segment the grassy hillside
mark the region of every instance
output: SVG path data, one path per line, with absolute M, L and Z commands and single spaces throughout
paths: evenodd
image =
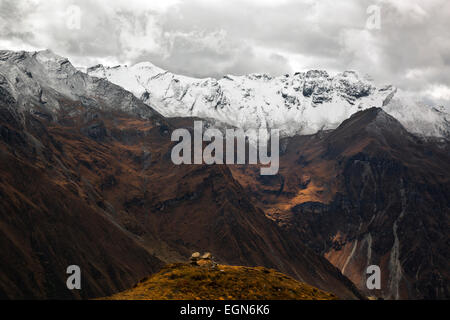
M 258 299 L 287 300 L 291 299 L 300 300 L 330 300 L 337 299 L 336 296 L 295 280 L 294 279 L 274 270 L 261 267 L 249 267 L 218 265 L 216 268 L 195 266 L 187 264 L 173 264 L 165 267 L 160 272 L 142 280 L 131 289 L 102 299 L 115 300 L 249 300 Z

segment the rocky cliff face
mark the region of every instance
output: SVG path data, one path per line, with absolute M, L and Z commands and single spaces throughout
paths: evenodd
M 359 76 L 356 72 L 348 71 L 332 76 L 321 70 L 314 70 L 277 77 L 273 77 L 263 74 L 254 74 L 243 76 L 226 76 L 221 79 L 197 79 L 173 74 L 147 62 L 131 66 L 118 66 L 111 68 L 100 65 L 88 69 L 88 75 L 107 79 L 125 88 L 167 117 L 183 117 L 192 116 L 217 120 L 219 126 L 224 124 L 246 129 L 264 127 L 280 129 L 283 135 L 290 136 L 297 134 L 312 134 L 321 130 L 334 129 L 355 112 L 373 107 L 382 108 L 397 119 L 411 132 L 421 136 L 448 137 L 450 132 L 450 116 L 445 109 L 429 108 L 417 103 L 392 86 L 377 86 L 366 77 Z
M 420 140 L 407 132 L 399 122 L 381 110 L 374 108 L 355 114 L 335 130 L 317 135 L 297 137 L 285 140 L 285 151 L 280 160 L 280 176 L 262 180 L 248 168 L 233 168 L 234 175 L 271 218 L 275 220 L 296 238 L 326 257 L 368 295 L 374 295 L 389 299 L 422 298 L 448 298 L 450 285 L 448 235 L 450 204 L 449 152 L 441 146 Z M 379 265 L 382 272 L 382 290 L 369 291 L 366 287 L 366 268 L 371 264 Z

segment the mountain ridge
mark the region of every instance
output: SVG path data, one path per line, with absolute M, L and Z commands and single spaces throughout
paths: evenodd
M 389 299 L 447 299 L 450 289 L 447 228 L 449 223 L 450 155 L 447 149 L 433 142 L 424 141 L 408 132 L 398 121 L 379 108 L 372 108 L 356 113 L 342 123 L 337 129 L 308 136 L 297 136 L 283 140 L 284 150 L 280 158 L 279 174 L 269 179 L 260 179 L 255 168 L 250 166 L 232 167 L 233 174 L 250 196 L 250 200 L 263 210 L 297 241 L 306 244 L 317 253 L 323 255 L 353 281 L 363 293 Z M 381 290 L 369 291 L 366 287 L 366 267 L 373 264 L 380 266 L 382 283 Z
M 231 264 L 258 265 L 275 268 L 320 288 L 327 289 L 346 299 L 358 299 L 362 296 L 353 284 L 325 259 L 300 243 L 295 243 L 248 200 L 227 166 L 176 166 L 169 160 L 173 144 L 170 132 L 179 126 L 174 119 L 167 119 L 122 88 L 104 79 L 97 79 L 76 70 L 67 60 L 46 51 L 35 53 L 0 51 L 0 58 L 0 172 L 0 214 L 4 251 L 12 254 L 10 260 L 23 267 L 11 269 L 6 259 L 0 263 L 0 295 L 9 298 L 89 298 L 108 295 L 131 286 L 132 282 L 158 269 L 162 262 L 184 261 L 192 251 L 208 249 L 221 261 Z M 78 262 L 84 275 L 83 291 L 69 291 L 65 286 L 65 267 Z M 31 262 L 24 265 L 20 262 L 21 255 Z M 69 236 L 66 242 L 58 240 L 61 234 Z M 16 283 L 25 283 L 22 290 Z M 76 218 L 83 220 L 76 224 Z
M 397 88 L 387 85 L 378 87 L 367 77 L 360 77 L 356 71 L 347 71 L 331 76 L 324 70 L 313 70 L 275 77 L 264 74 L 254 74 L 239 76 L 227 75 L 220 79 L 209 78 L 199 79 L 170 73 L 148 62 L 144 62 L 131 66 L 120 65 L 113 67 L 98 65 L 87 69 L 87 73 L 93 76 L 107 79 L 129 90 L 137 97 L 167 117 L 196 117 L 213 119 L 218 122 L 217 126 L 229 125 L 245 129 L 253 129 L 263 127 L 280 129 L 283 136 L 292 136 L 298 134 L 313 134 L 321 130 L 334 129 L 352 114 L 358 111 L 373 107 L 381 108 L 401 122 L 410 132 L 423 137 L 439 137 L 448 138 L 450 134 L 450 114 L 443 108 L 430 108 L 416 102 Z

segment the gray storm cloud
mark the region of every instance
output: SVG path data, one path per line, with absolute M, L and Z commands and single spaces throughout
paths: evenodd
M 279 0 L 240 0 L 184 0 L 159 1 L 117 0 L 81 1 L 61 0 L 0 0 L 0 48 L 18 50 L 50 49 L 71 59 L 74 64 L 88 66 L 100 63 L 109 64 L 132 64 L 142 61 L 149 61 L 172 72 L 199 77 L 220 77 L 226 74 L 268 73 L 274 75 L 310 69 L 325 69 L 331 72 L 353 70 L 370 75 L 379 82 L 391 83 L 429 102 L 448 105 L 450 101 L 450 2 L 446 0 L 390 0 L 349 0 L 345 1 Z M 372 16 L 371 6 L 380 9 L 379 28 L 367 28 L 367 22 Z

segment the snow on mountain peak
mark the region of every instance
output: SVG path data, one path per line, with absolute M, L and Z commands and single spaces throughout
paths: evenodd
M 325 70 L 313 70 L 275 77 L 264 74 L 251 74 L 243 76 L 227 75 L 218 80 L 212 78 L 200 79 L 174 74 L 148 63 L 140 63 L 130 67 L 120 66 L 111 68 L 101 66 L 88 69 L 89 75 L 106 79 L 125 88 L 167 117 L 198 117 L 210 119 L 233 126 L 245 129 L 253 129 L 264 127 L 281 129 L 282 135 L 311 134 L 321 130 L 336 128 L 340 123 L 358 111 L 373 107 L 379 107 L 398 119 L 411 133 L 427 136 L 449 137 L 449 115 L 406 99 L 391 85 L 376 87 L 368 77 L 361 77 L 356 71 L 345 71 L 334 76 L 329 75 Z
M 378 87 L 367 77 L 361 77 L 356 71 L 346 71 L 332 76 L 324 70 L 313 70 L 275 77 L 264 74 L 252 74 L 241 76 L 227 75 L 220 79 L 208 78 L 200 79 L 171 73 L 148 62 L 144 62 L 131 66 L 121 65 L 113 67 L 98 65 L 85 70 L 87 75 L 74 67 L 68 59 L 55 54 L 48 50 L 33 52 L 18 52 L 1 50 L 0 55 L 0 78 L 12 99 L 25 106 L 30 101 L 28 97 L 34 97 L 37 104 L 58 107 L 58 102 L 54 95 L 55 91 L 73 100 L 93 93 L 106 99 L 107 92 L 101 93 L 103 87 L 108 85 L 104 82 L 98 82 L 90 77 L 103 78 L 127 90 L 166 117 L 197 117 L 215 121 L 221 125 L 226 125 L 245 129 L 270 128 L 280 129 L 282 135 L 287 136 L 298 134 L 312 134 L 321 130 L 334 129 L 353 114 L 358 111 L 373 107 L 379 107 L 398 120 L 410 132 L 424 136 L 450 137 L 450 116 L 444 108 L 429 108 L 417 102 L 390 85 Z M 121 108 L 128 109 L 125 103 Z
M 60 56 L 56 54 L 50 50 L 46 49 L 48 50 L 36 51 L 34 54 L 37 60 L 43 63 L 51 64 L 56 63 L 62 63 L 70 61 L 67 58 Z
M 53 119 L 57 119 L 69 105 L 82 105 L 87 108 L 94 107 L 102 109 L 107 107 L 130 113 L 143 118 L 150 119 L 154 117 L 161 117 L 154 110 L 123 88 L 103 79 L 93 78 L 73 66 L 68 59 L 57 55 L 48 50 L 32 52 L 20 51 L 16 52 L 12 51 L 0 50 L 0 101 L 20 111 L 26 110 Z M 103 67 L 97 66 L 94 70 L 103 70 Z M 80 108 L 71 112 L 81 112 Z

